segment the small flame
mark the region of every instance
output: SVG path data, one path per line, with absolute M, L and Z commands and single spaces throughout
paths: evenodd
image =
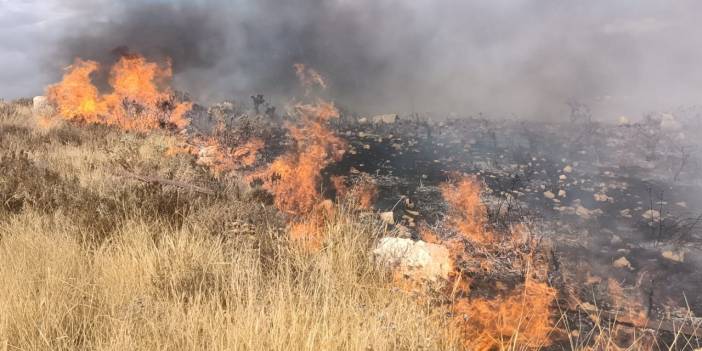
M 378 195 L 378 191 L 377 186 L 371 177 L 367 173 L 362 173 L 360 177 L 350 186 L 346 185 L 347 177 L 343 176 L 332 176 L 330 179 L 335 190 L 336 190 L 336 198 L 350 198 L 358 208 L 367 210 L 372 208 L 375 201 Z
M 502 349 L 509 345 L 518 345 L 533 348 L 538 348 L 549 344 L 549 336 L 552 330 L 551 315 L 550 307 L 556 296 L 556 290 L 545 283 L 540 283 L 527 278 L 522 288 L 513 292 L 507 296 L 494 299 L 479 298 L 474 300 L 460 299 L 455 302 L 451 309 L 454 314 L 453 327 L 460 331 L 464 337 L 464 345 L 470 350 L 485 350 Z
M 293 65 L 296 74 L 301 84 L 306 90 L 309 95 L 309 90 L 316 86 L 320 87 L 322 89 L 326 89 L 327 85 L 325 80 L 322 75 L 315 70 L 311 68 L 306 67 L 305 64 L 297 63 Z
M 474 177 L 461 177 L 459 180 L 443 184 L 441 188 L 442 195 L 449 205 L 448 218 L 447 217 L 448 224 L 456 230 L 465 238 L 471 241 L 481 243 L 488 243 L 494 241 L 494 235 L 486 231 L 485 226 L 487 219 L 487 214 L 486 207 L 482 203 L 480 197 L 480 185 Z

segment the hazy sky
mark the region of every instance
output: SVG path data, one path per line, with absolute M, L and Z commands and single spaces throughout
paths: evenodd
M 329 94 L 352 109 L 363 112 L 445 112 L 498 114 L 540 118 L 562 117 L 566 101 L 576 99 L 591 105 L 601 119 L 700 103 L 702 83 L 702 1 L 688 0 L 480 0 L 306 0 L 168 1 L 0 0 L 0 97 L 11 98 L 41 94 L 45 85 L 59 78 L 62 70 L 77 55 L 109 62 L 111 50 L 123 45 L 152 57 L 171 56 L 174 62 L 177 88 L 190 91 L 195 99 L 206 102 L 261 93 L 276 98 L 290 94 L 295 83 L 290 65 L 295 62 L 307 63 L 327 75 L 331 86 Z

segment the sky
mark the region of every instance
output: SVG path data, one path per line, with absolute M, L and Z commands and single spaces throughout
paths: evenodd
M 480 113 L 497 116 L 552 119 L 565 117 L 568 101 L 587 103 L 599 119 L 614 119 L 621 115 L 634 116 L 700 103 L 702 48 L 702 2 L 693 0 L 391 0 L 147 0 L 105 1 L 67 0 L 0 0 L 0 98 L 14 98 L 42 94 L 45 86 L 60 79 L 62 71 L 77 55 L 109 64 L 115 47 L 125 47 L 158 60 L 169 57 L 173 60 L 175 86 L 203 104 L 225 99 L 247 99 L 250 94 L 261 93 L 278 102 L 295 93 L 296 84 L 292 64 L 299 61 L 317 69 L 328 78 L 330 88 L 327 94 L 343 106 L 360 113 L 415 112 L 454 113 L 460 116 Z

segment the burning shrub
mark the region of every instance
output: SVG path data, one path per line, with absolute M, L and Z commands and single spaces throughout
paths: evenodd
M 536 348 L 549 344 L 549 336 L 552 329 L 551 306 L 556 296 L 556 290 L 544 282 L 546 269 L 544 261 L 535 259 L 534 243 L 525 238 L 523 227 L 513 228 L 507 240 L 498 240 L 497 233 L 487 230 L 487 210 L 480 197 L 481 188 L 475 177 L 460 177 L 440 186 L 442 194 L 448 205 L 448 213 L 444 223 L 452 233 L 458 234 L 446 240 L 441 239 L 442 235 L 426 225 L 420 227 L 420 236 L 427 242 L 443 244 L 448 247 L 453 263 L 453 271 L 449 274 L 444 291 L 454 317 L 450 325 L 461 336 L 465 347 L 472 350 L 494 350 L 516 345 L 521 347 Z M 516 272 L 524 281 L 508 293 L 503 291 L 509 284 Z M 486 274 L 493 288 L 489 288 L 477 284 Z M 498 257 L 510 257 L 503 263 Z M 508 284 L 503 284 L 500 279 L 506 280 Z

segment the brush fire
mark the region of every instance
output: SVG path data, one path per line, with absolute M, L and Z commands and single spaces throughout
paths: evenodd
M 281 58 L 280 87 L 269 88 L 269 75 L 257 86 L 239 72 L 231 86 L 250 85 L 269 89 L 245 99 L 233 98 L 219 103 L 201 88 L 217 78 L 205 74 L 217 51 L 206 57 L 148 46 L 135 39 L 143 54 L 122 48 L 74 58 L 59 78 L 32 101 L 0 102 L 0 153 L 4 175 L 0 175 L 0 253 L 17 232 L 12 225 L 29 225 L 25 216 L 39 216 L 54 229 L 65 225 L 60 241 L 73 230 L 82 234 L 64 250 L 84 250 L 93 264 L 114 259 L 127 266 L 140 259 L 138 272 L 154 271 L 146 280 L 124 288 L 119 305 L 111 305 L 109 291 L 87 296 L 89 290 L 122 273 L 101 268 L 80 270 L 81 274 L 95 275 L 85 287 L 68 278 L 83 303 L 75 305 L 82 317 L 68 320 L 35 343 L 11 319 L 0 317 L 0 346 L 10 349 L 93 347 L 142 348 L 126 340 L 142 332 L 120 324 L 132 317 L 153 313 L 164 318 L 206 306 L 208 317 L 192 315 L 208 321 L 197 336 L 178 345 L 184 348 L 227 348 L 230 336 L 244 349 L 284 349 L 286 341 L 306 349 L 589 350 L 700 350 L 702 343 L 702 236 L 700 109 L 695 107 L 611 121 L 598 118 L 588 104 L 573 100 L 565 104 L 565 118 L 554 121 L 494 117 L 483 114 L 417 113 L 413 101 L 457 100 L 438 86 L 456 84 L 437 68 L 427 70 L 445 78 L 420 80 L 437 89 L 431 100 L 426 89 L 406 88 L 413 106 L 410 113 L 388 113 L 374 105 L 357 107 L 370 96 L 397 101 L 369 86 L 369 94 L 355 92 L 373 81 L 372 72 L 383 73 L 383 82 L 402 83 L 403 64 L 374 64 L 374 56 L 336 55 L 341 64 L 329 64 L 305 36 L 295 47 L 278 50 L 295 53 L 295 61 Z M 283 320 L 290 330 L 258 319 L 251 334 L 197 339 L 215 324 L 226 324 L 257 303 L 266 306 L 254 313 Z M 364 316 L 339 328 L 333 316 L 322 321 L 323 328 L 312 330 L 306 318 L 341 306 Z M 111 332 L 90 332 L 92 317 L 100 316 L 99 307 L 113 312 Z M 128 231 L 151 225 L 172 233 L 163 238 L 153 234 L 127 238 Z M 348 300 L 316 300 L 320 295 L 358 293 Z M 281 340 L 250 343 L 264 329 Z M 169 254 L 128 253 L 136 244 Z M 98 334 L 120 334 L 119 344 L 103 343 Z M 349 77 L 341 66 L 349 66 L 371 75 Z M 354 333 L 369 336 L 369 343 L 344 338 Z M 168 255 L 202 249 L 170 262 Z M 276 310 L 284 299 L 292 315 Z M 192 240 L 173 235 L 186 231 L 196 234 Z M 22 172 L 41 179 L 26 184 Z M 0 277 L 20 266 L 7 265 Z M 333 41 L 324 41 L 323 47 L 334 51 Z M 414 316 L 404 325 L 402 312 Z M 172 312 L 164 301 L 180 306 Z M 193 94 L 181 91 L 183 81 Z M 162 348 L 158 341 L 144 348 Z M 416 63 L 425 62 L 418 49 Z M 313 36 L 315 28 L 300 31 Z
M 107 72 L 95 61 L 76 59 L 59 83 L 49 86 L 46 91 L 53 117 L 81 126 L 100 124 L 135 133 L 168 133 L 177 139 L 176 145 L 170 145 L 163 156 L 191 155 L 216 178 L 236 177 L 270 195 L 271 203 L 287 220 L 287 235 L 293 247 L 313 255 L 325 249 L 326 226 L 338 215 L 338 206 L 350 206 L 360 213 L 378 213 L 385 222 L 385 236 L 373 251 L 376 262 L 391 271 L 395 286 L 416 297 L 418 305 L 431 300 L 435 309 L 447 312 L 446 333 L 458 338 L 461 349 L 488 350 L 515 348 L 539 349 L 574 341 L 568 325 L 580 313 L 594 329 L 607 321 L 615 332 L 620 328 L 649 328 L 650 307 L 635 303 L 615 277 L 607 278 L 606 283 L 593 279 L 595 268 L 576 267 L 566 273 L 552 236 L 534 232 L 543 228 L 519 204 L 518 191 L 544 192 L 544 200 L 553 201 L 556 212 L 568 212 L 565 193 L 578 191 L 566 179 L 573 174 L 573 166 L 567 164 L 554 184 L 519 179 L 539 176 L 536 166 L 550 161 L 532 156 L 525 165 L 512 166 L 513 173 L 491 167 L 475 167 L 483 155 L 473 160 L 473 167 L 465 163 L 481 145 L 471 139 L 459 154 L 430 149 L 448 146 L 434 139 L 452 137 L 445 122 L 436 125 L 410 120 L 399 122 L 377 118 L 372 124 L 343 115 L 334 103 L 317 96 L 328 87 L 323 75 L 300 63 L 292 67 L 304 92 L 302 100 L 291 99 L 283 116 L 270 113 L 254 117 L 266 126 L 251 131 L 252 121 L 247 115 L 209 117 L 203 128 L 202 115 L 193 112 L 193 103 L 178 96 L 167 83 L 172 76 L 170 61 L 156 63 L 134 53 L 121 57 Z M 612 300 L 612 310 L 599 315 L 583 308 L 582 291 L 578 291 L 575 274 L 587 273 L 587 284 L 602 285 L 603 296 Z M 592 212 L 573 199 L 574 214 L 588 220 Z M 499 149 L 493 132 L 482 126 L 476 130 L 494 140 L 487 156 Z M 456 134 L 478 120 L 450 121 Z M 98 89 L 94 80 L 101 74 L 108 74 L 108 89 Z M 603 183 L 593 198 L 598 201 L 611 185 Z M 513 183 L 508 192 L 501 183 L 504 176 Z M 631 270 L 633 265 L 614 261 L 614 266 Z M 384 203 L 399 199 L 386 213 Z M 425 162 L 426 152 L 440 158 Z M 257 96 L 256 111 L 264 98 Z M 618 313 L 623 326 L 617 324 Z M 392 152 L 385 151 L 389 142 Z M 412 178 L 420 181 L 411 186 Z M 394 220 L 400 210 L 400 221 Z

